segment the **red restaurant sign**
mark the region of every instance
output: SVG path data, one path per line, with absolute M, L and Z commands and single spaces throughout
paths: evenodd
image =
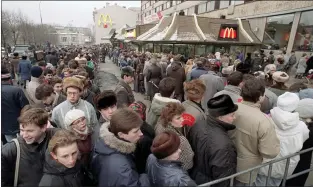
M 219 40 L 227 40 L 231 41 L 234 40 L 238 40 L 238 25 L 228 25 L 224 24 L 223 26 L 222 24 L 219 32 Z

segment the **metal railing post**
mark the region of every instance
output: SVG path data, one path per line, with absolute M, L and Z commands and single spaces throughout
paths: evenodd
M 272 164 L 273 166 L 272 162 L 269 166 L 269 168 L 268 175 L 266 179 L 266 183 L 265 186 L 269 185 L 268 184 L 269 179 L 271 175 L 272 169 Z
M 287 158 L 286 167 L 285 166 L 285 171 L 283 179 L 282 186 L 285 186 L 286 184 L 287 177 L 288 175 L 288 171 L 290 163 L 290 158 L 291 157 Z

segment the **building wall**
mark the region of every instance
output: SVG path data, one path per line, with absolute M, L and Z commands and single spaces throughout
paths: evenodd
M 126 24 L 130 26 L 135 26 L 138 18 L 139 17 L 137 12 L 128 9 L 117 5 L 107 5 L 106 7 L 95 11 L 95 38 L 96 44 L 100 44 L 101 42 L 101 38 L 104 37 L 108 36 L 111 30 L 113 29 L 117 30 L 124 26 Z M 109 15 L 111 18 L 113 23 L 112 27 L 109 23 L 107 28 L 103 28 L 103 25 L 98 26 L 98 22 L 102 13 L 104 15 Z

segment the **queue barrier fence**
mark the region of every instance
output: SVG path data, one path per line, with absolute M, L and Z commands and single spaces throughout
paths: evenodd
M 275 159 L 257 166 L 234 174 L 229 176 L 206 183 L 200 185 L 198 186 L 206 187 L 214 185 L 225 181 L 230 180 L 230 187 L 234 186 L 234 181 L 237 176 L 248 173 L 250 174 L 249 185 L 250 186 L 252 186 L 253 182 L 251 181 L 252 177 L 251 173 L 256 170 L 258 171 L 260 168 L 264 167 L 269 166 L 268 173 L 265 186 L 269 185 L 268 184 L 269 179 L 271 176 L 272 168 L 273 164 L 286 160 L 286 165 L 281 185 L 283 187 L 287 186 L 286 185 L 286 181 L 288 180 L 313 171 L 313 167 L 312 160 L 310 160 L 310 168 L 300 172 L 292 174 L 293 175 L 288 176 L 288 171 L 290 163 L 290 159 L 295 156 L 311 152 L 313 152 L 313 147 L 312 147 L 290 155 L 277 159 Z

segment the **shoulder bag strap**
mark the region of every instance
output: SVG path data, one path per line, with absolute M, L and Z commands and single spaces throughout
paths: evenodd
M 20 161 L 20 147 L 19 143 L 17 139 L 13 139 L 12 142 L 13 140 L 15 144 L 17 149 L 17 155 L 15 168 L 14 181 L 14 187 L 16 187 L 18 182 L 19 165 Z

